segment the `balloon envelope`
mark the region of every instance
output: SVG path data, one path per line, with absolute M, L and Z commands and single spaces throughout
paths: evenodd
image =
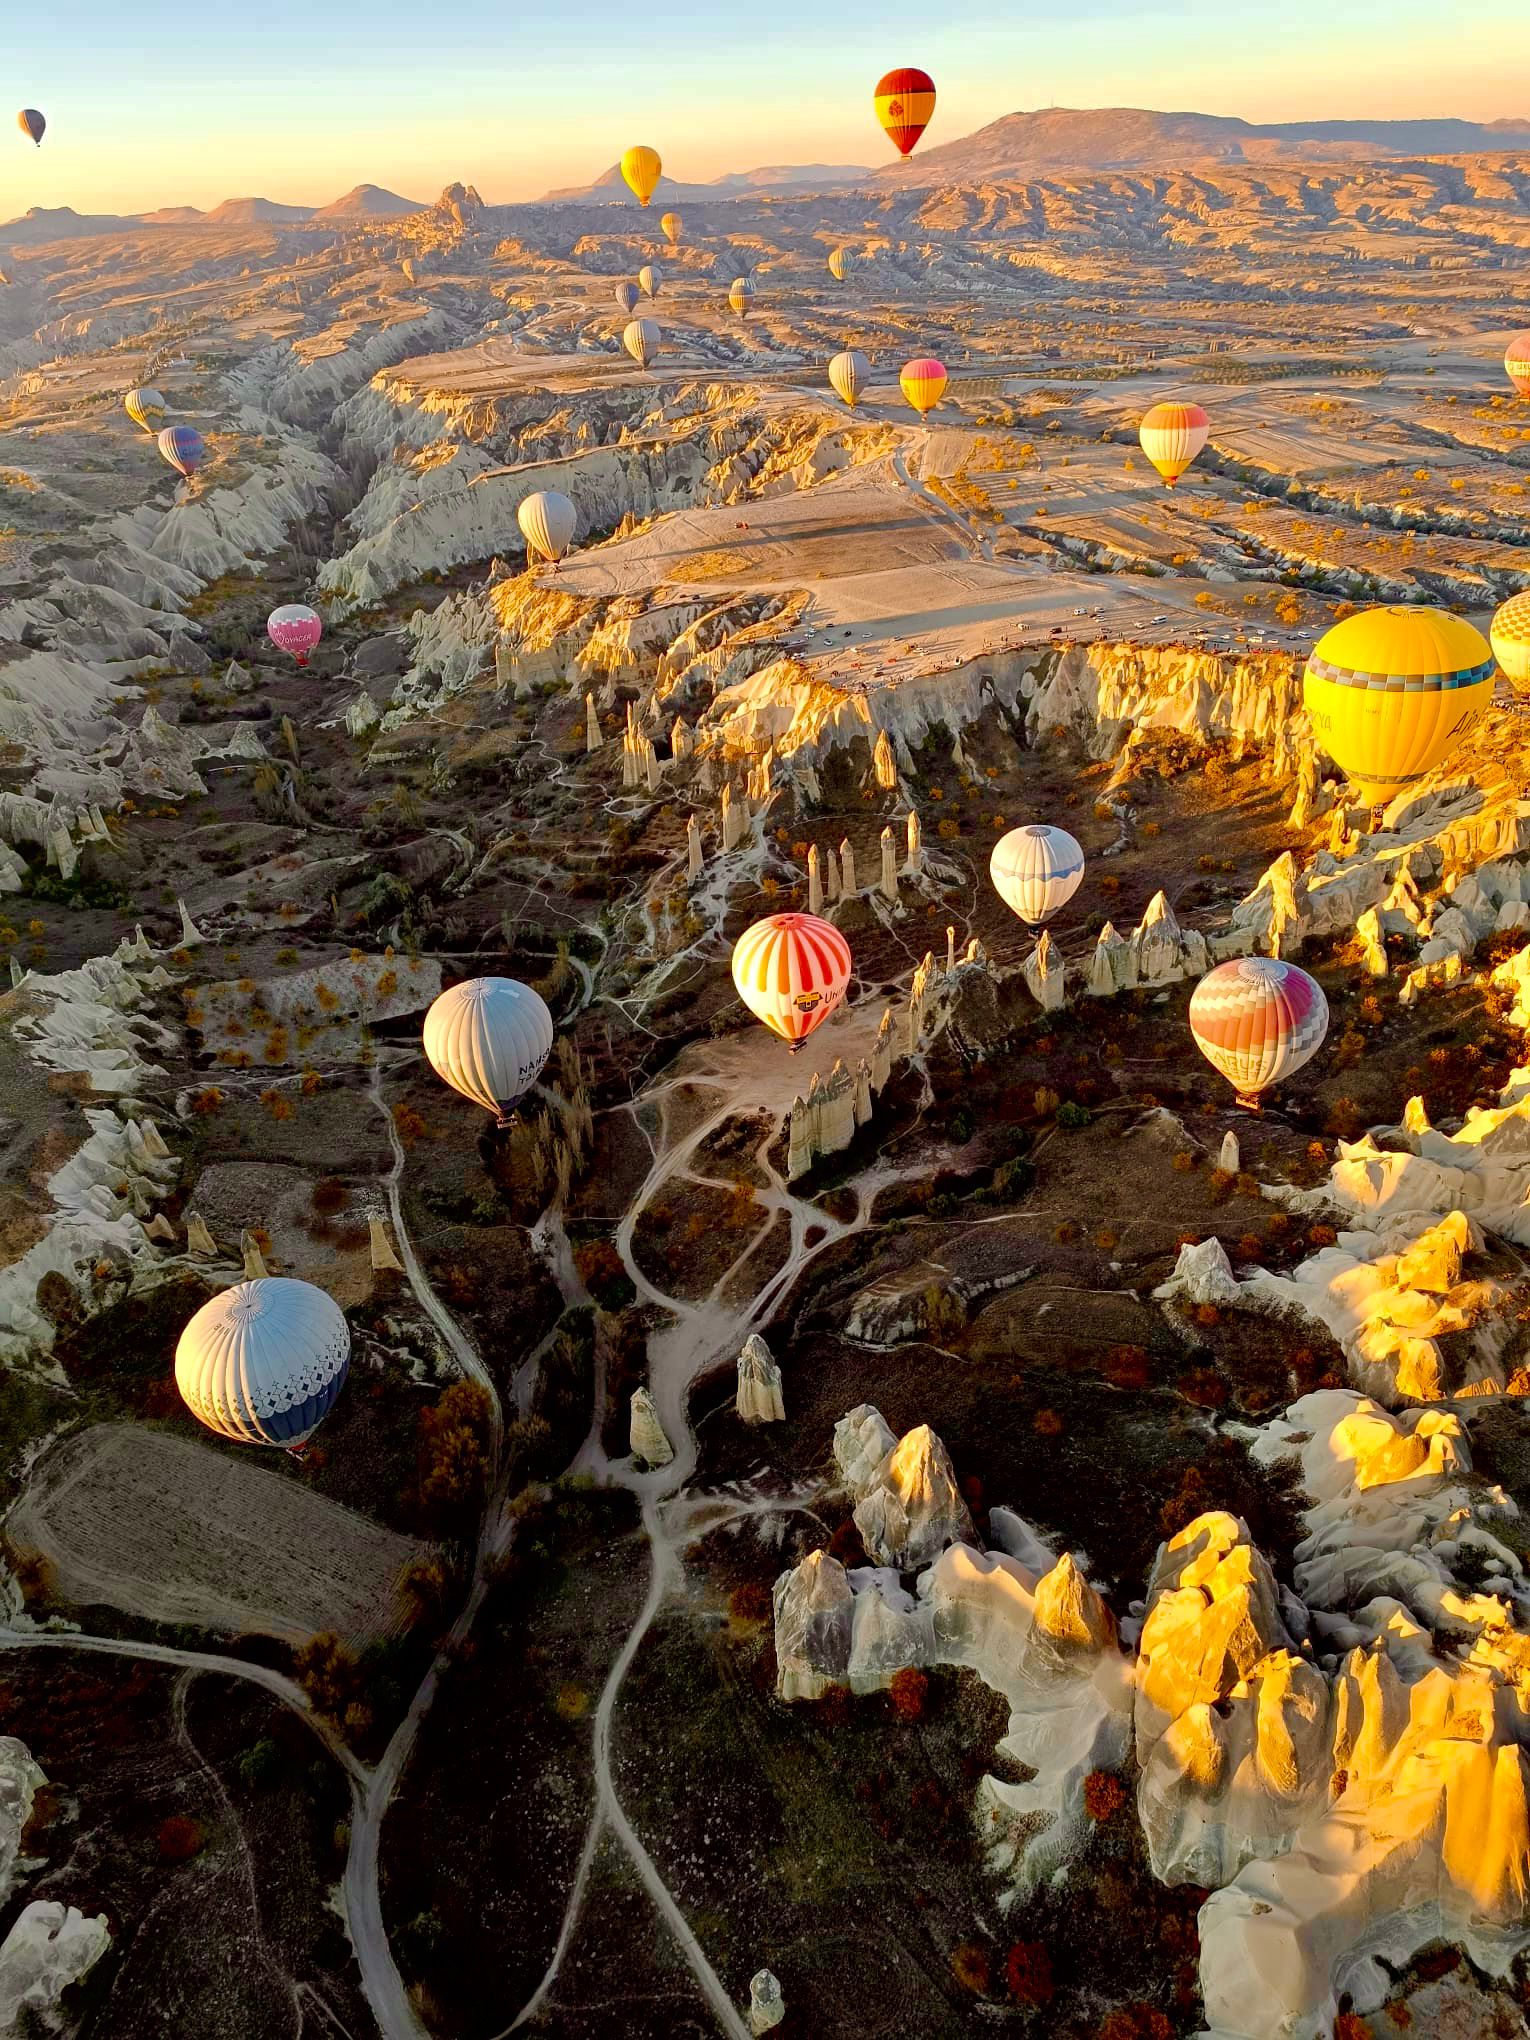
M 660 330 L 656 323 L 647 319 L 635 319 L 625 327 L 622 338 L 624 346 L 630 355 L 645 369 L 655 357 L 660 347 Z
M 205 457 L 205 443 L 202 436 L 195 428 L 185 425 L 178 425 L 163 429 L 157 436 L 157 446 L 162 458 L 188 478 L 194 475 Z
M 903 156 L 909 155 L 921 137 L 934 112 L 936 96 L 933 80 L 922 69 L 907 67 L 891 70 L 880 79 L 874 91 L 874 108 L 880 124 Z
M 837 281 L 844 282 L 849 266 L 849 257 L 843 247 L 832 250 L 827 259 L 827 266 L 830 274 Z
M 306 666 L 309 654 L 321 639 L 323 631 L 322 619 L 314 609 L 301 603 L 280 606 L 268 617 L 267 632 L 273 644 L 294 657 L 299 666 Z
M 1305 669 L 1303 694 L 1317 742 L 1345 773 L 1360 796 L 1372 807 L 1391 800 L 1438 766 L 1491 700 L 1495 664 L 1490 646 L 1472 625 L 1444 610 L 1420 607 L 1384 606 L 1363 611 L 1333 626 L 1315 646 Z
M 1490 629 L 1491 648 L 1500 668 L 1518 692 L 1530 692 L 1530 591 L 1524 591 L 1508 599 L 1495 613 Z
M 640 294 L 637 286 L 631 281 L 623 280 L 615 286 L 615 297 L 622 310 L 630 315 L 636 307 Z
M 166 406 L 163 396 L 157 389 L 147 386 L 129 390 L 124 399 L 124 407 L 131 419 L 143 429 L 157 432 L 165 415 Z
M 192 1414 L 208 1428 L 236 1442 L 295 1448 L 309 1437 L 338 1398 L 349 1363 L 350 1337 L 345 1317 L 331 1296 L 314 1285 L 293 1278 L 271 1276 L 238 1283 L 205 1303 L 186 1325 L 176 1348 L 175 1373 L 178 1390 Z
M 1144 453 L 1169 487 L 1187 470 L 1204 446 L 1209 434 L 1209 421 L 1202 407 L 1192 403 L 1165 402 L 1154 405 L 1144 416 L 1139 427 L 1139 439 Z
M 804 1040 L 836 1010 L 845 996 L 852 968 L 851 949 L 837 928 L 823 919 L 809 914 L 781 913 L 755 923 L 738 938 L 732 954 L 732 976 L 742 1001 L 770 1030 L 795 1045 Z
M 871 368 L 867 357 L 856 349 L 843 351 L 832 358 L 828 365 L 828 378 L 834 391 L 848 407 L 854 408 L 861 390 L 869 379 Z
M 1000 897 L 1021 919 L 1034 926 L 1045 922 L 1072 897 L 1081 883 L 1086 863 L 1080 845 L 1068 832 L 1050 825 L 1026 825 L 1009 831 L 995 846 L 990 859 L 990 877 Z
M 648 206 L 662 172 L 661 159 L 655 150 L 645 145 L 637 145 L 625 151 L 620 164 L 622 176 L 643 207 Z
M 662 278 L 662 270 L 655 265 L 645 265 L 639 270 L 637 280 L 642 292 L 651 299 L 655 298 Z
M 573 540 L 577 527 L 577 512 L 573 500 L 559 491 L 538 491 L 524 498 L 517 510 L 519 526 L 528 546 L 548 560 L 557 561 L 563 557 Z
M 900 374 L 900 382 L 906 401 L 923 417 L 939 403 L 947 386 L 948 378 L 944 365 L 932 358 L 918 358 L 907 363 Z
M 468 980 L 440 994 L 427 1011 L 423 1027 L 423 1050 L 438 1075 L 459 1094 L 495 1113 L 503 1127 L 517 1102 L 534 1085 L 553 1047 L 554 1031 L 551 1014 L 538 992 L 523 983 L 500 976 Z
M 1190 1000 L 1189 1021 L 1196 1045 L 1217 1070 L 1235 1086 L 1241 1102 L 1253 1102 L 1261 1091 L 1295 1073 L 1315 1054 L 1327 1033 L 1328 1005 L 1321 987 L 1304 971 L 1290 963 L 1267 957 L 1238 958 L 1217 967 L 1199 982 Z
M 21 132 L 39 146 L 46 129 L 46 120 L 42 113 L 35 109 L 28 108 L 18 111 L 17 123 Z
M 682 226 L 681 216 L 673 212 L 666 212 L 660 219 L 661 230 L 672 247 L 678 245 L 680 239 Z
M 746 316 L 755 299 L 756 291 L 751 277 L 744 276 L 733 279 L 729 289 L 729 303 L 732 310 L 741 317 Z
M 1530 330 L 1514 336 L 1507 349 L 1504 360 L 1505 371 L 1518 393 L 1524 396 L 1530 396 Z

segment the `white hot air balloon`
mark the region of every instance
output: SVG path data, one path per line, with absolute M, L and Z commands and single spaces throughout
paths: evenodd
M 661 268 L 654 264 L 647 264 L 640 268 L 637 275 L 638 284 L 643 294 L 651 300 L 656 299 L 662 280 L 663 273 Z
M 828 363 L 828 378 L 834 391 L 848 407 L 855 408 L 861 391 L 870 378 L 871 366 L 866 356 L 858 350 L 850 349 L 836 354 Z
M 990 859 L 990 877 L 1000 897 L 1022 919 L 1032 926 L 1041 925 L 1059 911 L 1080 887 L 1086 863 L 1080 846 L 1070 833 L 1051 825 L 1025 825 L 1009 831 L 995 846 Z
M 509 1127 L 516 1103 L 534 1085 L 550 1054 L 554 1039 L 553 1018 L 537 991 L 519 981 L 498 977 L 470 979 L 441 993 L 428 1009 L 423 1026 L 423 1048 L 437 1075 L 460 1094 L 495 1114 L 498 1127 Z
M 575 536 L 578 521 L 576 508 L 569 496 L 557 491 L 536 491 L 522 500 L 517 512 L 519 526 L 528 548 L 555 564 L 566 554 Z
M 327 1292 L 299 1279 L 271 1276 L 238 1283 L 205 1303 L 188 1322 L 176 1347 L 175 1368 L 177 1387 L 190 1412 L 206 1427 L 234 1441 L 299 1451 L 337 1399 L 348 1368 L 351 1336 L 344 1315 Z
M 656 322 L 646 319 L 634 319 L 625 328 L 622 336 L 623 344 L 627 351 L 645 370 L 658 353 L 661 339 L 660 330 Z

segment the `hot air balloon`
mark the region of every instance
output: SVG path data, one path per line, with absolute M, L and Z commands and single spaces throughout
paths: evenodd
M 649 319 L 634 319 L 625 327 L 622 338 L 624 346 L 628 352 L 643 368 L 647 368 L 659 350 L 661 337 L 658 325 Z
M 916 68 L 898 68 L 885 74 L 875 87 L 874 104 L 877 119 L 901 154 L 907 157 L 918 142 L 933 115 L 936 97 L 933 81 L 924 71 Z
M 906 363 L 900 375 L 900 383 L 905 399 L 923 418 L 939 403 L 948 383 L 947 371 L 939 361 L 932 358 L 919 358 Z
M 661 216 L 660 224 L 661 230 L 672 247 L 678 246 L 681 237 L 682 223 L 681 216 L 673 212 L 667 212 Z
M 1530 396 L 1530 330 L 1514 336 L 1507 348 L 1504 359 L 1505 370 L 1516 391 L 1522 396 Z
M 323 631 L 322 619 L 314 609 L 304 604 L 289 604 L 276 608 L 268 618 L 267 635 L 277 648 L 292 655 L 300 668 L 308 664 L 308 656 L 320 641 Z
M 624 279 L 616 285 L 614 294 L 619 305 L 624 313 L 630 316 L 636 307 L 640 294 L 636 284 Z
M 1139 427 L 1139 438 L 1144 453 L 1170 489 L 1197 457 L 1209 437 L 1209 420 L 1201 407 L 1192 403 L 1164 402 L 1152 406 L 1144 416 Z
M 1440 609 L 1387 606 L 1362 611 L 1333 626 L 1313 649 L 1304 674 L 1304 699 L 1317 741 L 1346 774 L 1360 797 L 1373 806 L 1389 801 L 1438 766 L 1491 700 L 1495 664 L 1489 644 L 1471 624 Z
M 158 435 L 156 443 L 162 458 L 189 479 L 195 474 L 205 457 L 206 447 L 202 436 L 193 426 L 177 425 L 163 429 Z
M 17 122 L 20 131 L 40 147 L 46 128 L 45 116 L 38 110 L 28 108 L 18 111 Z
M 1077 892 L 1086 866 L 1081 847 L 1070 833 L 1051 825 L 1026 825 L 1008 831 L 995 846 L 990 859 L 990 877 L 1001 899 L 1026 923 L 1038 927 L 1056 913 Z
M 157 389 L 147 386 L 129 390 L 124 399 L 124 407 L 131 419 L 145 431 L 157 432 L 164 417 L 166 408 L 165 400 Z
M 1493 618 L 1490 630 L 1491 648 L 1499 666 L 1517 692 L 1530 694 L 1530 590 L 1512 597 L 1499 607 Z
M 644 144 L 627 149 L 621 160 L 621 175 L 645 209 L 649 204 L 662 172 L 661 158 L 655 150 Z
M 1235 1086 L 1239 1104 L 1257 1110 L 1259 1093 L 1295 1073 L 1311 1059 L 1327 1035 L 1328 1005 L 1320 985 L 1301 968 L 1277 959 L 1258 956 L 1235 959 L 1214 968 L 1198 983 L 1189 1003 L 1189 1022 L 1196 1045 L 1217 1070 Z
M 746 318 L 757 293 L 751 276 L 742 276 L 734 279 L 729 288 L 729 304 L 734 313 Z
M 732 953 L 732 975 L 739 995 L 756 1017 L 797 1051 L 808 1036 L 832 1014 L 844 999 L 852 968 L 850 945 L 831 923 L 809 914 L 779 913 L 755 923 L 737 940 Z
M 535 1083 L 551 1052 L 554 1038 L 553 1018 L 536 990 L 509 978 L 489 977 L 467 980 L 441 993 L 428 1009 L 423 1026 L 423 1050 L 439 1077 L 460 1094 L 495 1114 L 498 1127 L 510 1126 L 515 1105 Z
M 564 556 L 573 540 L 578 522 L 576 507 L 568 496 L 558 491 L 537 491 L 523 499 L 517 510 L 519 526 L 529 548 L 555 564 Z
M 830 275 L 838 282 L 844 282 L 850 263 L 850 259 L 845 249 L 840 246 L 831 251 L 827 259 L 827 265 Z
M 655 265 L 645 265 L 639 270 L 637 280 L 641 291 L 651 300 L 656 298 L 662 277 L 662 270 Z
M 336 1401 L 348 1370 L 350 1333 L 340 1308 L 325 1291 L 297 1278 L 268 1276 L 240 1282 L 215 1296 L 196 1312 L 181 1334 L 175 1354 L 175 1383 L 190 1412 L 206 1427 L 233 1441 L 299 1450 Z
M 862 388 L 869 379 L 871 366 L 866 356 L 857 350 L 851 349 L 840 352 L 828 363 L 828 376 L 831 386 L 847 407 L 854 408 Z

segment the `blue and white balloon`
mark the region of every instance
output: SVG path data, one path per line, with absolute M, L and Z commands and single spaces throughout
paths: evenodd
M 990 877 L 1000 897 L 1023 920 L 1033 926 L 1040 925 L 1061 909 L 1079 888 L 1086 864 L 1080 845 L 1068 832 L 1051 825 L 1026 825 L 1009 831 L 995 846 L 990 859 Z
M 295 1278 L 270 1276 L 238 1283 L 201 1307 L 183 1330 L 174 1358 L 177 1387 L 190 1412 L 206 1427 L 236 1442 L 297 1449 L 305 1443 L 336 1401 L 349 1367 L 350 1331 L 338 1304 L 323 1290 Z

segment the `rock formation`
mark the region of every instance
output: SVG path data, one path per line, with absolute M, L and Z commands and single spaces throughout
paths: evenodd
M 640 1388 L 632 1394 L 629 1439 L 632 1458 L 650 1468 L 658 1468 L 670 1463 L 674 1456 L 673 1448 L 665 1433 L 648 1389 Z
M 736 1410 L 741 1420 L 749 1425 L 785 1420 L 781 1372 L 763 1338 L 758 1334 L 750 1334 L 739 1353 L 737 1367 Z

